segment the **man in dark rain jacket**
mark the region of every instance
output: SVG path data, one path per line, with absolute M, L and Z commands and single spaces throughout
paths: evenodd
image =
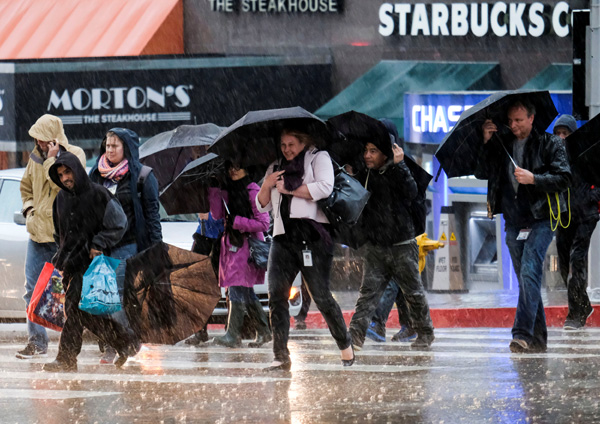
M 556 245 L 558 253 L 558 264 L 561 275 L 567 287 L 569 311 L 565 320 L 564 330 L 577 330 L 584 327 L 588 318 L 594 312 L 587 293 L 588 273 L 588 252 L 592 235 L 599 219 L 598 209 L 600 198 L 600 188 L 594 187 L 585 181 L 575 168 L 571 170 L 573 182 L 570 188 L 571 220 L 570 225 L 566 228 L 559 226 L 556 232 Z M 568 136 L 577 129 L 577 123 L 572 115 L 562 115 L 556 122 L 552 132 L 569 143 Z M 569 271 L 571 271 L 571 275 L 569 279 Z
M 371 318 L 386 287 L 390 281 L 394 281 L 400 288 L 408 305 L 411 323 L 418 336 L 411 346 L 417 348 L 428 348 L 434 339 L 433 330 L 428 304 L 420 278 L 418 267 L 418 250 L 412 218 L 408 208 L 417 194 L 417 186 L 411 172 L 404 162 L 404 151 L 396 144 L 392 144 L 386 132 L 383 137 L 375 137 L 367 143 L 363 155 L 366 167 L 357 174 L 357 178 L 370 191 L 371 196 L 362 214 L 360 230 L 367 241 L 363 253 L 364 260 L 363 277 L 360 289 L 360 293 L 350 325 L 353 346 L 358 350 L 362 347 L 367 329 L 370 324 Z
M 567 202 L 562 192 L 568 188 L 571 176 L 565 148 L 559 137 L 545 133 L 539 133 L 533 125 L 535 114 L 535 107 L 523 100 L 512 103 L 507 109 L 509 134 L 497 135 L 497 139 L 491 140 L 498 129 L 489 118 L 482 126 L 483 145 L 475 174 L 477 178 L 488 180 L 488 215 L 503 213 L 506 225 L 506 242 L 519 283 L 519 296 L 509 349 L 515 353 L 544 352 L 547 347 L 547 329 L 541 291 L 544 258 L 548 247 L 553 237 L 553 229 L 550 219 L 550 204 L 552 204 L 552 216 L 559 217 L 559 207 L 562 214 L 567 214 Z
M 116 324 L 108 319 L 82 312 L 78 307 L 81 296 L 83 275 L 94 257 L 108 252 L 122 237 L 127 226 L 127 218 L 117 200 L 103 187 L 91 182 L 83 166 L 75 155 L 66 152 L 57 158 L 49 171 L 50 179 L 61 188 L 53 204 L 53 215 L 55 238 L 59 248 L 51 261 L 56 268 L 63 273 L 63 284 L 66 290 L 65 311 L 66 319 L 59 343 L 59 350 L 55 361 L 44 365 L 44 371 L 77 371 L 77 357 L 81 349 L 84 326 L 102 339 L 116 347 L 125 356 L 129 348 L 129 339 Z

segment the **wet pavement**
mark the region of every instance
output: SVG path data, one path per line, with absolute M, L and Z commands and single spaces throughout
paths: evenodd
M 557 329 L 550 330 L 548 354 L 513 354 L 509 352 L 510 329 L 469 329 L 436 329 L 436 339 L 430 351 L 414 351 L 405 343 L 391 343 L 389 330 L 387 343 L 366 342 L 353 367 L 342 368 L 335 344 L 326 330 L 293 331 L 290 343 L 293 365 L 291 372 L 266 373 L 261 370 L 272 360 L 271 347 L 230 349 L 208 345 L 197 347 L 148 345 L 121 370 L 98 364 L 99 354 L 96 344 L 86 343 L 80 356 L 78 372 L 56 374 L 41 371 L 42 364 L 55 358 L 56 344 L 51 345 L 50 357 L 27 361 L 15 359 L 14 354 L 23 344 L 9 341 L 0 342 L 0 421 L 8 423 L 193 423 L 197 422 L 316 423 L 358 422 L 385 423 L 579 423 L 600 422 L 598 393 L 600 366 L 600 330 L 590 328 L 580 332 L 567 332 Z

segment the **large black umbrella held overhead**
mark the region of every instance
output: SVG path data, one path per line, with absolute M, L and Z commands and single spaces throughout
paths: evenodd
M 319 146 L 327 142 L 329 138 L 329 133 L 325 122 L 301 107 L 263 110 L 249 112 L 233 124 L 222 131 L 213 144 L 209 147 L 208 151 L 217 154 L 224 159 L 239 162 L 245 168 L 250 166 L 266 167 L 280 156 L 280 136 L 282 128 L 289 127 L 302 131 L 312 136 Z
M 487 119 L 491 119 L 497 126 L 499 135 L 510 131 L 507 122 L 507 110 L 512 103 L 518 100 L 522 100 L 533 105 L 535 109 L 534 127 L 540 132 L 544 132 L 558 113 L 548 91 L 505 91 L 495 93 L 462 113 L 454 128 L 446 135 L 435 155 L 448 177 L 454 177 L 472 175 L 476 168 L 478 156 L 482 143 L 481 127 Z M 501 142 L 499 137 L 493 137 L 491 142 Z
M 596 186 L 600 186 L 600 115 L 597 115 L 566 138 L 565 142 L 571 165 L 581 174 L 585 181 Z
M 147 140 L 140 148 L 140 161 L 145 165 L 152 167 L 159 184 L 159 190 L 163 189 L 176 178 L 189 162 L 205 154 L 208 147 L 220 133 L 223 128 L 211 123 L 199 125 L 181 125 L 173 130 L 161 133 Z
M 208 188 L 210 184 L 210 179 L 216 175 L 220 175 L 224 174 L 223 160 L 218 156 L 212 153 L 207 154 L 189 163 L 175 179 L 165 188 L 160 193 L 160 200 L 169 215 L 180 214 L 209 212 L 210 208 L 208 200 Z

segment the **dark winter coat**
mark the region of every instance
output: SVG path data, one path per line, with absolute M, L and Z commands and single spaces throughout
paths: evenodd
M 52 260 L 53 265 L 67 276 L 84 273 L 91 262 L 89 254 L 92 247 L 108 255 L 111 248 L 121 240 L 127 225 L 127 219 L 119 203 L 107 189 L 90 181 L 86 172 L 79 159 L 71 153 L 65 152 L 58 157 L 50 169 L 49 174 L 53 182 L 61 188 L 53 204 L 54 237 L 58 245 L 58 250 Z M 59 179 L 57 168 L 62 165 L 66 166 L 72 170 L 74 175 L 74 187 L 72 191 L 66 188 Z
M 124 241 L 136 240 L 138 251 L 141 251 L 162 240 L 162 231 L 160 223 L 158 189 L 158 183 L 152 171 L 145 179 L 139 193 L 137 184 L 142 165 L 139 159 L 139 138 L 137 134 L 129 129 L 119 128 L 113 128 L 109 131 L 113 132 L 124 142 L 124 156 L 128 160 L 129 170 L 128 174 L 117 183 L 117 189 L 115 194 L 123 206 L 127 215 L 133 217 L 133 222 L 129 222 L 128 230 L 124 237 Z M 103 142 L 98 160 L 90 172 L 90 177 L 95 183 L 104 184 L 105 179 L 100 174 L 98 167 L 99 158 L 107 151 Z
M 574 167 L 572 171 L 572 182 L 570 189 L 571 219 L 577 222 L 585 221 L 591 219 L 598 219 L 599 215 L 599 210 L 598 210 L 600 199 L 600 188 L 596 187 L 592 188 L 592 186 L 584 180 Z
M 555 193 L 559 193 L 561 214 L 567 212 L 566 190 L 571 180 L 571 172 L 565 148 L 560 137 L 546 133 L 538 134 L 534 128 L 524 147 L 522 168 L 528 170 L 534 174 L 535 183 L 531 185 L 518 185 L 518 196 L 523 196 L 528 202 L 534 220 L 549 219 L 550 213 L 548 201 L 549 194 L 554 216 L 558 215 Z M 498 141 L 495 137 L 486 144 L 482 144 L 475 175 L 478 179 L 488 179 L 487 206 L 490 219 L 494 214 L 502 213 L 511 205 L 502 205 L 502 198 L 506 190 L 511 190 L 507 185 L 511 183 L 506 176 L 510 159 Z M 515 135 L 509 134 L 501 137 L 505 147 L 512 154 L 512 143 Z
M 411 202 L 417 195 L 417 186 L 411 173 L 404 161 L 394 165 L 391 160 L 378 170 L 372 170 L 366 169 L 355 176 L 368 190 L 371 194 L 368 202 L 363 211 L 360 223 L 361 227 L 360 231 L 364 237 L 374 245 L 389 246 L 412 239 L 416 236 L 411 215 L 409 209 Z

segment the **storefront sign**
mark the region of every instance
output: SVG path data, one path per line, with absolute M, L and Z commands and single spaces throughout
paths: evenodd
M 450 4 L 436 3 L 431 4 L 417 3 L 383 3 L 379 9 L 379 33 L 386 37 L 394 35 L 407 36 L 466 36 L 470 34 L 479 37 L 493 35 L 498 37 L 513 36 L 526 37 L 539 37 L 552 31 L 557 37 L 567 37 L 570 32 L 570 8 L 567 2 L 562 1 L 552 5 L 539 2 L 527 3 L 509 3 L 505 2 L 483 3 L 454 3 Z
M 341 12 L 342 0 L 208 0 L 212 11 L 230 13 L 237 12 L 270 13 L 337 13 Z
M 405 94 L 404 101 L 404 129 L 405 139 L 410 142 L 436 144 L 441 143 L 447 133 L 450 132 L 459 119 L 462 112 L 488 97 L 491 93 L 475 92 L 477 93 Z M 572 113 L 572 93 L 550 93 L 559 114 Z M 548 127 L 553 129 L 553 123 Z
M 229 125 L 251 110 L 270 109 L 286 106 L 301 105 L 309 110 L 314 110 L 331 98 L 331 65 L 327 63 L 280 65 L 280 58 L 247 58 L 230 59 L 212 58 L 167 59 L 147 61 L 114 59 L 82 61 L 41 61 L 10 68 L 4 73 L 0 63 L 0 151 L 17 151 L 29 149 L 22 142 L 32 143 L 27 129 L 43 114 L 51 114 L 61 118 L 68 138 L 79 145 L 88 148 L 97 147 L 105 132 L 113 127 L 125 127 L 135 131 L 144 139 L 185 124 L 192 125 L 211 122 L 221 126 Z

